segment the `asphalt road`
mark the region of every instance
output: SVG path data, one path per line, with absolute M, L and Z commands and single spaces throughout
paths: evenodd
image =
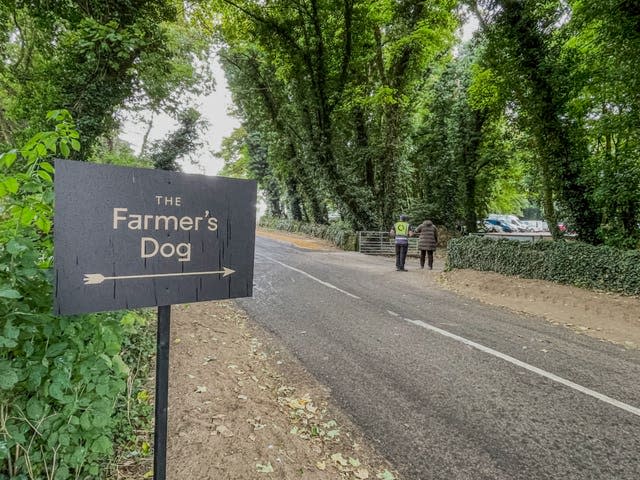
M 640 480 L 640 353 L 575 333 L 533 317 L 518 315 L 469 300 L 422 281 L 421 272 L 396 272 L 393 259 L 367 256 L 346 252 L 309 252 L 271 240 L 257 238 L 253 298 L 240 301 L 251 317 L 281 340 L 317 379 L 330 388 L 332 397 L 406 479 L 476 480 L 485 479 L 517 480 L 558 479 Z

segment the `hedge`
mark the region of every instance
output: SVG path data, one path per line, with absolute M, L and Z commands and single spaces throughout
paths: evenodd
M 258 223 L 260 227 L 297 233 L 301 233 L 324 239 L 330 242 L 344 250 L 351 251 L 357 250 L 357 234 L 343 222 L 334 222 L 328 225 L 314 224 L 280 218 L 263 216 Z
M 497 240 L 476 236 L 466 236 L 450 240 L 448 245 L 447 269 L 466 268 L 484 271 L 492 271 L 503 274 L 545 280 L 588 288 L 632 295 L 640 295 L 640 250 L 623 250 L 605 246 L 595 246 L 579 242 L 552 241 L 524 242 L 503 239 Z

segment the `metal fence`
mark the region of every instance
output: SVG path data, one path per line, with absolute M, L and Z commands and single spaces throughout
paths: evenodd
M 358 252 L 369 255 L 384 255 L 395 256 L 395 247 L 394 238 L 390 236 L 388 232 L 372 231 L 360 231 L 358 234 Z M 532 242 L 541 241 L 547 241 L 553 239 L 549 233 L 479 233 L 474 235 L 483 236 L 494 239 L 508 239 L 518 241 Z M 419 256 L 419 251 L 417 247 L 418 237 L 409 238 L 409 243 L 408 256 Z
M 394 238 L 390 236 L 388 232 L 372 231 L 360 231 L 358 234 L 358 240 L 359 252 L 368 255 L 395 255 L 395 242 Z M 419 252 L 417 246 L 417 237 L 409 239 L 408 255 L 413 256 L 419 256 Z

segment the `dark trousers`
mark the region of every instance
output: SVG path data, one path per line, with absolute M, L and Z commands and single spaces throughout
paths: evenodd
M 425 255 L 429 256 L 428 257 L 428 265 L 429 269 L 432 269 L 433 265 L 434 250 L 420 250 L 420 262 L 421 268 L 424 268 L 425 262 Z
M 396 258 L 396 267 L 399 271 L 404 269 L 405 261 L 408 249 L 408 244 L 395 244 Z

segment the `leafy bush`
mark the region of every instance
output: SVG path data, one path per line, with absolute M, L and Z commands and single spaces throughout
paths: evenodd
M 475 236 L 467 236 L 451 240 L 448 245 L 448 268 L 469 268 L 478 270 L 493 271 L 504 274 L 546 280 L 589 288 L 640 296 L 640 250 L 623 250 L 605 246 L 594 246 L 580 242 L 544 241 L 532 243 L 501 239 L 497 240 Z
M 344 250 L 355 251 L 357 242 L 357 235 L 345 222 L 334 222 L 328 225 L 313 224 L 280 218 L 263 216 L 259 222 L 259 226 L 267 228 L 297 233 L 302 233 L 327 240 Z
M 130 370 L 121 356 L 123 346 L 129 346 L 132 319 L 124 313 L 60 317 L 51 315 L 52 287 L 50 268 L 52 261 L 53 166 L 47 159 L 54 155 L 69 156 L 71 150 L 80 150 L 77 132 L 67 111 L 54 111 L 47 117 L 57 123 L 54 131 L 37 133 L 21 150 L 12 150 L 0 156 L 0 315 L 0 327 L 0 479 L 48 479 L 55 480 L 96 478 L 113 451 L 113 436 L 122 421 L 115 414 L 130 381 Z

